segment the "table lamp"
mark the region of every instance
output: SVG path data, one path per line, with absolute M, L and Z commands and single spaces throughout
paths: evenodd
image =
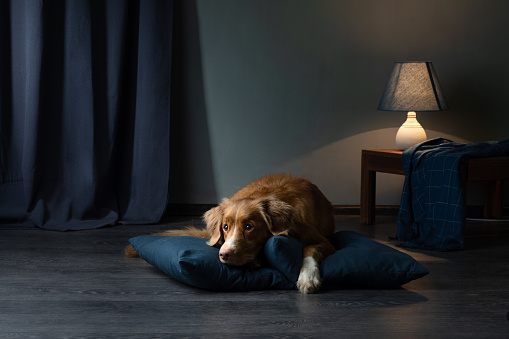
M 396 136 L 396 144 L 402 151 L 427 139 L 425 131 L 416 119 L 416 112 L 448 110 L 448 106 L 439 84 L 435 71 L 431 62 L 395 62 L 380 103 L 377 110 L 386 111 L 403 111 L 407 112 L 407 119 L 399 129 Z

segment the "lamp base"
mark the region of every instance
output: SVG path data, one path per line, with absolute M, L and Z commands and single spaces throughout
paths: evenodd
M 411 111 L 407 115 L 407 119 L 399 129 L 396 136 L 396 144 L 400 150 L 405 150 L 412 146 L 416 144 L 427 140 L 426 134 L 424 130 L 417 120 L 416 117 L 416 113 Z

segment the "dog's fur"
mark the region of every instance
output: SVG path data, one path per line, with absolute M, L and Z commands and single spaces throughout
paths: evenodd
M 204 214 L 207 229 L 200 229 L 191 227 L 184 230 L 176 230 L 159 233 L 159 235 L 188 235 L 209 238 L 208 245 L 213 246 L 220 246 L 219 258 L 224 264 L 238 266 L 248 265 L 256 263 L 259 255 L 266 241 L 273 235 L 290 235 L 300 240 L 304 244 L 303 255 L 303 261 L 297 285 L 301 293 L 313 293 L 319 290 L 321 283 L 319 267 L 321 261 L 336 250 L 327 239 L 334 231 L 333 207 L 317 187 L 306 179 L 294 177 L 287 175 L 272 175 L 257 180 L 241 189 L 229 199 L 225 198 L 218 206 L 211 209 Z M 137 256 L 136 251 L 129 245 L 125 250 L 126 256 Z

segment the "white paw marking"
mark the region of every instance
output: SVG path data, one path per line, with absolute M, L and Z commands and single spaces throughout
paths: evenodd
M 300 274 L 297 283 L 298 288 L 301 293 L 306 294 L 314 293 L 318 291 L 321 285 L 321 280 L 319 267 L 317 262 L 313 258 L 309 257 L 304 257 L 302 265 Z

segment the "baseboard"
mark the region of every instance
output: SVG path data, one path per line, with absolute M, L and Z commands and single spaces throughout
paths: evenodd
M 389 205 L 385 206 L 384 205 L 380 206 L 375 206 L 375 215 L 382 215 L 397 216 L 399 209 L 399 205 Z M 336 215 L 360 215 L 360 206 L 349 206 L 337 205 L 334 206 Z M 483 218 L 484 207 L 476 205 L 468 205 L 466 211 L 466 217 L 471 218 Z M 504 216 L 509 216 L 509 206 L 504 206 L 502 212 Z
M 169 204 L 165 212 L 165 215 L 172 216 L 196 216 L 201 215 L 211 208 L 218 206 L 215 204 Z M 334 205 L 334 211 L 336 215 L 360 215 L 360 207 L 351 205 Z M 398 210 L 399 206 L 376 206 L 376 215 L 397 215 Z
M 171 216 L 200 216 L 213 207 L 217 206 L 217 204 L 168 204 L 164 215 Z
M 200 216 L 211 208 L 218 206 L 215 204 L 169 204 L 164 215 L 171 216 Z M 335 205 L 334 210 L 336 215 L 360 215 L 360 206 L 350 205 Z M 400 207 L 396 205 L 383 205 L 381 206 L 376 206 L 375 211 L 375 215 L 383 215 L 396 216 Z M 467 217 L 472 218 L 482 218 L 483 214 L 483 206 L 467 206 Z M 503 206 L 503 215 L 505 216 L 509 215 L 509 206 Z
M 336 215 L 360 215 L 360 206 L 350 205 L 334 205 L 334 210 Z M 392 205 L 383 205 L 381 206 L 375 206 L 375 215 L 397 215 L 400 206 Z

